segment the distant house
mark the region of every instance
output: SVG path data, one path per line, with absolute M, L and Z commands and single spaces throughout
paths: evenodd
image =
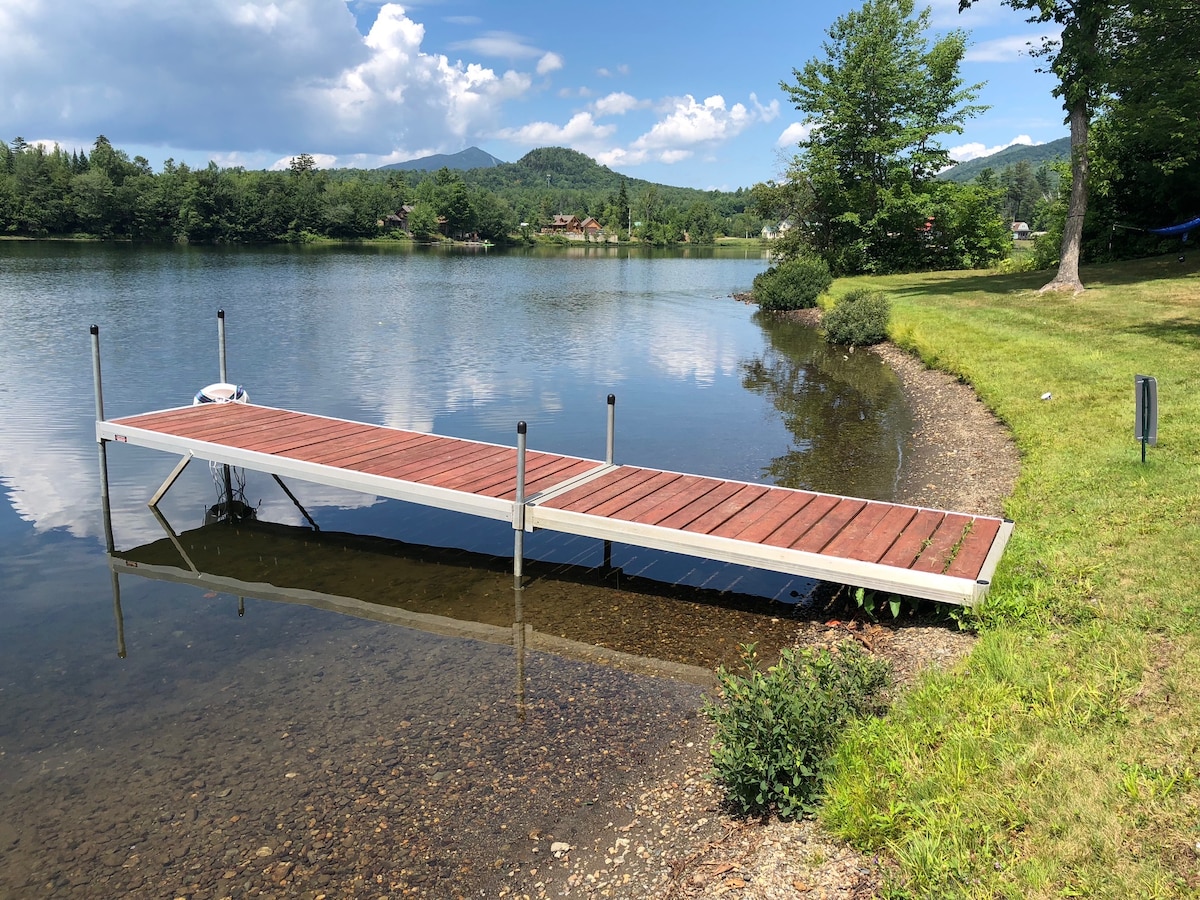
M 580 224 L 580 231 L 586 235 L 594 236 L 603 231 L 603 226 L 593 217 L 588 216 Z
M 582 224 L 576 215 L 568 215 L 560 214 L 555 216 L 549 226 L 543 229 L 543 233 L 560 234 L 576 234 L 581 233 Z
M 409 216 L 413 210 L 412 205 L 402 205 L 397 211 L 386 216 L 379 224 L 383 227 L 405 231 L 409 231 Z
M 1026 240 L 1030 238 L 1031 234 L 1029 225 L 1024 222 L 1016 221 L 1012 223 L 1012 232 L 1014 240 Z
M 773 240 L 781 236 L 791 229 L 794 225 L 788 220 L 782 220 L 777 226 L 765 225 L 762 229 L 761 235 L 764 240 Z

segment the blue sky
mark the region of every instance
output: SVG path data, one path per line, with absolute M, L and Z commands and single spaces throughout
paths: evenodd
M 0 5 L 0 136 L 88 150 L 100 133 L 129 154 L 145 156 L 157 171 L 167 157 L 189 164 L 278 168 L 300 153 L 311 153 L 322 167 L 379 165 L 475 145 L 508 162 L 539 146 L 570 146 L 625 174 L 666 184 L 730 190 L 778 176 L 795 149 L 801 118 L 778 85 L 821 51 L 833 20 L 861 4 L 844 0 L 732 4 L 659 0 L 590 2 L 515 0 L 430 0 L 401 4 L 362 0 L 1 0 Z M 979 100 L 992 108 L 943 141 L 957 160 L 983 155 L 1015 142 L 1041 143 L 1067 135 L 1061 105 L 1026 46 L 1043 32 L 997 0 L 982 0 L 960 16 L 956 0 L 933 0 L 931 37 L 957 27 L 970 33 L 963 78 L 986 83 Z

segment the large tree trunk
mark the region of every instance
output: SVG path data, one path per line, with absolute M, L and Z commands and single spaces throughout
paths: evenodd
M 1060 262 L 1058 273 L 1052 281 L 1042 287 L 1041 291 L 1065 291 L 1082 292 L 1084 288 L 1079 276 L 1079 261 L 1084 221 L 1088 197 L 1088 143 L 1089 115 L 1086 100 L 1080 99 L 1072 103 L 1068 111 L 1069 115 L 1072 161 L 1072 182 L 1067 215 L 1062 238 Z

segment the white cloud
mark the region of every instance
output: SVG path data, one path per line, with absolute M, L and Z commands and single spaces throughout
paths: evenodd
M 777 117 L 779 108 L 777 101 L 763 107 L 751 93 L 752 110 L 739 103 L 727 108 L 724 98 L 719 95 L 710 96 L 699 104 L 692 95 L 668 99 L 663 105 L 663 116 L 649 130 L 625 147 L 609 147 L 591 152 L 595 159 L 602 164 L 611 167 L 641 165 L 652 161 L 673 164 L 694 157 L 697 146 L 721 143 L 734 138 L 752 124 L 770 121 Z M 594 104 L 598 112 L 619 112 L 648 105 L 622 93 L 611 94 Z
M 450 45 L 453 50 L 467 49 L 481 55 L 508 59 L 531 58 L 540 56 L 544 53 L 519 36 L 508 32 L 492 31 L 480 37 L 454 43 Z
M 647 105 L 626 92 L 613 92 L 595 101 L 593 108 L 598 115 L 622 115 L 633 110 Z
M 978 142 L 973 142 L 948 149 L 950 158 L 956 162 L 965 162 L 969 160 L 992 155 L 1011 146 L 1018 145 L 1033 146 L 1041 142 L 1034 142 L 1029 135 L 1020 135 L 1007 143 L 991 147 Z
M 812 130 L 813 125 L 802 123 L 792 123 L 780 134 L 775 143 L 775 147 L 791 147 L 797 145 L 799 142 L 807 139 Z
M 533 78 L 528 72 L 498 70 L 424 51 L 425 29 L 395 3 L 383 3 L 367 35 L 360 34 L 346 0 L 121 0 L 73 0 L 68 17 L 53 0 L 5 0 L 0 5 L 0 117 L 20 134 L 53 135 L 66 146 L 89 147 L 97 134 L 106 134 L 118 146 L 219 149 L 223 159 L 272 160 L 299 153 L 382 156 L 415 148 L 461 149 L 465 142 L 495 130 L 503 102 L 528 92 Z M 483 38 L 489 50 L 541 61 L 543 72 L 558 59 L 512 36 L 496 33 Z
M 620 166 L 634 166 L 642 164 L 648 161 L 650 155 L 644 150 L 631 150 L 618 147 L 597 153 L 595 157 L 600 164 L 613 168 Z
M 604 67 L 597 69 L 597 75 L 605 78 L 628 75 L 630 71 L 628 64 L 620 64 L 614 70 Z
M 758 113 L 751 113 L 744 105 L 737 103 L 727 109 L 723 96 L 713 95 L 698 104 L 690 94 L 670 101 L 671 108 L 668 114 L 634 142 L 634 148 L 655 149 L 666 149 L 706 142 L 726 140 L 737 135 L 760 117 Z
M 544 75 L 563 68 L 564 62 L 561 56 L 552 52 L 546 52 L 539 60 L 536 68 L 537 74 Z
M 1019 62 L 1027 64 L 1032 51 L 1040 49 L 1047 39 L 1058 40 L 1054 32 L 1043 35 L 1012 35 L 969 45 L 963 58 L 965 62 L 976 63 L 1004 63 Z
M 544 121 L 530 123 L 518 128 L 501 129 L 494 136 L 511 142 L 536 146 L 556 145 L 563 146 L 577 146 L 605 140 L 615 132 L 615 125 L 598 125 L 590 113 L 582 112 L 573 116 L 566 125 L 560 126 Z

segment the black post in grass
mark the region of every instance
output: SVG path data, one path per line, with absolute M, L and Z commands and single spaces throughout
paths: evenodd
M 1157 384 L 1155 376 L 1135 375 L 1135 436 L 1141 443 L 1141 462 L 1146 463 L 1146 449 L 1148 444 L 1155 445 L 1157 441 Z

